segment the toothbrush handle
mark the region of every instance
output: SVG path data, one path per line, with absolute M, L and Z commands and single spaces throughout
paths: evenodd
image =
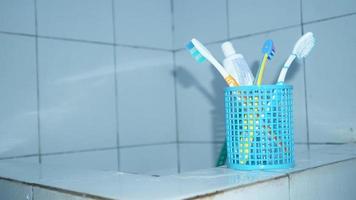
M 225 77 L 224 78 L 226 82 L 230 87 L 234 87 L 239 86 L 238 82 L 230 75 L 229 75 Z
M 211 57 L 207 57 L 207 61 L 208 59 L 209 61 L 219 72 L 223 77 L 228 85 L 231 87 L 237 86 L 241 85 L 225 70 L 225 69 L 215 58 Z
M 260 67 L 258 74 L 257 83 L 257 85 L 261 85 L 262 78 L 263 76 L 266 63 L 266 62 L 268 58 L 268 54 L 265 54 L 263 58 L 263 60 Z
M 285 80 L 286 75 L 290 66 L 296 57 L 293 53 L 292 55 L 290 55 L 285 63 L 283 68 L 282 68 L 280 73 L 278 79 L 277 83 L 281 83 L 280 84 L 284 82 Z

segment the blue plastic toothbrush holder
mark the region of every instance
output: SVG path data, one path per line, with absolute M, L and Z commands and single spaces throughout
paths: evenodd
M 290 168 L 294 166 L 294 139 L 293 116 L 293 88 L 291 85 L 282 84 L 278 85 L 247 86 L 231 87 L 225 88 L 225 97 L 227 156 L 228 167 L 234 169 L 248 170 L 286 168 Z

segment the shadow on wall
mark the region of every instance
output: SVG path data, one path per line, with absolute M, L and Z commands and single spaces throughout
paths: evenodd
M 225 139 L 225 132 L 224 97 L 224 89 L 226 85 L 221 75 L 217 72 L 213 66 L 207 66 L 212 74 L 214 78 L 209 85 L 204 85 L 198 80 L 187 70 L 181 66 L 177 66 L 173 74 L 175 74 L 176 78 L 178 84 L 185 88 L 195 87 L 199 93 L 203 94 L 208 101 L 212 108 L 209 113 L 212 121 L 211 125 L 211 129 L 213 133 L 213 138 L 214 148 L 212 148 L 212 157 L 214 161 L 217 160 L 219 155 L 222 144 Z

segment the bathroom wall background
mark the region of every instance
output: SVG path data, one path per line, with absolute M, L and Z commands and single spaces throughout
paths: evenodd
M 205 43 L 219 59 L 223 58 L 220 48 L 221 41 L 231 40 L 237 50 L 245 56 L 252 69 L 256 71 L 261 58 L 260 48 L 264 40 L 270 38 L 275 41 L 277 53 L 266 71 L 265 83 L 273 83 L 284 61 L 290 52 L 295 42 L 304 32 L 313 31 L 317 39 L 317 44 L 310 56 L 304 61 L 295 63 L 287 77 L 289 83 L 293 84 L 295 97 L 295 134 L 297 143 L 336 143 L 355 142 L 356 106 L 355 98 L 356 72 L 352 61 L 356 54 L 356 2 L 352 0 L 333 0 L 326 3 L 321 0 L 266 1 L 218 0 L 146 0 L 0 0 L 0 159 L 12 159 L 68 166 L 152 174 L 168 174 L 213 166 L 224 138 L 224 116 L 223 91 L 225 84 L 213 68 L 206 64 L 197 64 L 183 48 L 189 39 L 196 37 Z

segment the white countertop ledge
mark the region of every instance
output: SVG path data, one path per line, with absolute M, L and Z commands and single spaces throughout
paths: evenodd
M 17 182 L 27 185 L 48 189 L 77 196 L 84 196 L 89 198 L 108 199 L 179 199 L 190 198 L 223 192 L 258 183 L 281 178 L 306 170 L 352 159 L 356 159 L 356 144 L 337 144 L 339 145 L 316 144 L 310 145 L 296 144 L 296 165 L 293 169 L 254 171 L 239 171 L 228 169 L 224 167 L 218 168 L 212 168 L 174 175 L 157 177 L 124 173 L 120 172 L 62 168 L 58 166 L 34 164 L 16 161 L 6 160 L 0 161 L 0 179 Z

